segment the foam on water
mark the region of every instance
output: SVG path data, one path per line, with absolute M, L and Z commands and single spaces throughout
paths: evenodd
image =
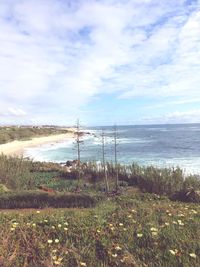
M 139 164 L 145 165 L 154 165 L 160 167 L 168 167 L 179 166 L 184 169 L 186 173 L 195 173 L 200 174 L 200 137 L 199 132 L 200 128 L 200 124 L 195 125 L 179 125 L 139 126 L 120 126 L 118 130 L 118 161 L 124 164 L 131 164 L 133 161 Z M 45 161 L 62 162 L 75 159 L 77 154 L 75 149 L 74 140 L 68 140 L 62 142 L 40 146 L 35 148 L 26 149 L 25 155 L 35 160 Z M 98 161 L 102 159 L 102 141 L 101 136 L 102 130 L 98 128 L 94 128 L 90 129 L 86 129 L 85 132 L 91 132 L 91 135 L 85 135 L 83 139 L 83 144 L 81 144 L 81 157 L 83 161 L 95 160 Z M 105 154 L 106 160 L 114 160 L 114 148 L 113 131 L 112 127 L 104 127 L 105 137 Z

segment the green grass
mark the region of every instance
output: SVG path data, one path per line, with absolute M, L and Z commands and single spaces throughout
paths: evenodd
M 25 266 L 42 266 L 46 267 L 57 266 L 69 266 L 110 267 L 119 266 L 124 267 L 135 266 L 162 267 L 173 266 L 196 267 L 200 266 L 200 205 L 188 204 L 170 201 L 166 198 L 161 198 L 153 194 L 142 194 L 133 190 L 129 190 L 126 195 L 106 200 L 94 208 L 86 209 L 76 209 L 40 210 L 39 213 L 35 210 L 29 211 L 2 211 L 0 217 L 0 259 L 5 266 L 14 266 L 18 267 Z

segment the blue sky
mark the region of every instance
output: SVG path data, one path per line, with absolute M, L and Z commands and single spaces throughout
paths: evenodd
M 55 0 L 0 0 L 0 124 L 44 124 L 73 125 L 78 117 L 84 125 L 133 124 L 177 123 L 200 122 L 200 0 Z

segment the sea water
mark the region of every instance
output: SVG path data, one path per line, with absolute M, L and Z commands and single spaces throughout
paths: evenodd
M 180 125 L 155 125 L 133 126 L 117 126 L 117 154 L 118 162 L 125 164 L 130 164 L 134 162 L 145 166 L 150 165 L 161 167 L 172 167 L 180 166 L 185 172 L 194 174 L 200 174 L 200 124 L 184 124 Z M 85 131 L 90 133 L 81 138 L 83 140 L 80 144 L 82 161 L 102 161 L 102 139 L 101 135 L 103 129 L 105 136 L 105 159 L 108 161 L 114 161 L 114 134 L 112 126 L 105 126 L 103 127 L 94 127 L 86 129 Z M 46 144 L 39 147 L 27 149 L 24 155 L 36 160 L 42 161 L 65 162 L 68 160 L 72 160 L 77 158 L 77 153 L 75 140 L 70 140 L 52 144 Z

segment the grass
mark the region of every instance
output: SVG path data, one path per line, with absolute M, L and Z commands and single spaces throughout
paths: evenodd
M 86 209 L 70 209 L 22 211 L 18 212 L 14 211 L 2 211 L 0 218 L 0 259 L 5 266 L 14 266 L 18 267 L 25 266 L 49 266 L 75 266 L 104 267 L 125 266 L 141 266 L 156 267 L 173 266 L 196 267 L 200 266 L 200 207 L 195 204 L 188 204 L 169 201 L 166 197 L 161 198 L 153 194 L 145 194 L 129 189 L 125 195 L 108 199 L 103 202 L 94 208 Z

